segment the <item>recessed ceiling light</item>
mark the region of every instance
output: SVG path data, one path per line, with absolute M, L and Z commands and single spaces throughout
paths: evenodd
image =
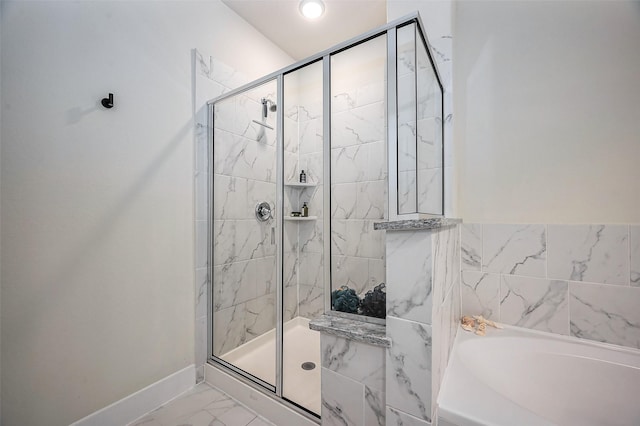
M 320 0 L 301 0 L 299 5 L 299 9 L 301 13 L 305 18 L 310 19 L 316 19 L 320 17 L 324 12 L 325 6 L 324 8 L 324 3 Z

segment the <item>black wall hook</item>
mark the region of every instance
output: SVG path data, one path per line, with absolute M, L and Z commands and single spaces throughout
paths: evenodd
M 113 93 L 109 93 L 108 96 L 108 98 L 103 98 L 101 101 L 102 105 L 106 108 L 109 109 L 113 107 L 114 105 L 113 97 L 114 97 Z

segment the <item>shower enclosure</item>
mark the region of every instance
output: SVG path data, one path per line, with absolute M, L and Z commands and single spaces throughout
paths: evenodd
M 319 334 L 308 329 L 308 321 L 324 313 L 342 314 L 332 310 L 331 292 L 344 286 L 354 290 L 359 297 L 385 281 L 384 233 L 373 231 L 373 222 L 391 219 L 412 218 L 443 214 L 442 89 L 417 13 L 370 32 L 210 101 L 211 154 L 209 267 L 211 279 L 210 297 L 209 360 L 307 415 L 321 415 L 320 378 L 321 360 Z

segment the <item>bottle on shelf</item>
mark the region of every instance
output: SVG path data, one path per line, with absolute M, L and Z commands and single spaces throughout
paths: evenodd
M 304 202 L 302 208 L 302 216 L 304 217 L 308 217 L 308 206 L 306 202 Z
M 300 183 L 306 183 L 307 181 L 306 175 L 304 170 L 302 170 L 300 174 Z

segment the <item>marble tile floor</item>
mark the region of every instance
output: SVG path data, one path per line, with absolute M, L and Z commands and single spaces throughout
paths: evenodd
M 177 398 L 129 424 L 129 426 L 275 426 L 226 394 L 206 383 L 201 383 Z

